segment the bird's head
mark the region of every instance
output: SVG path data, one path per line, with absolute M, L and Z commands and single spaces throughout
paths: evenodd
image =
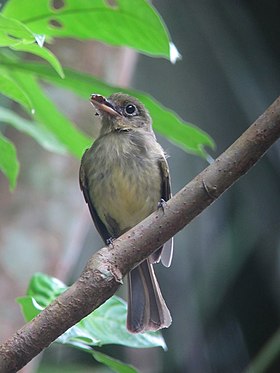
M 96 94 L 91 94 L 90 101 L 98 111 L 102 118 L 102 126 L 101 133 L 106 133 L 121 130 L 133 130 L 140 129 L 148 131 L 152 131 L 151 126 L 151 118 L 145 106 L 136 98 L 123 93 L 113 93 L 108 99 L 103 96 Z

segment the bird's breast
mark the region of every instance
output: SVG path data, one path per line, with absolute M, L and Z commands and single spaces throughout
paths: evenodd
M 112 236 L 117 236 L 121 234 L 137 224 L 155 210 L 161 197 L 161 177 L 158 162 L 159 155 L 149 152 L 149 149 L 140 148 L 130 143 L 124 144 L 119 143 L 114 139 L 108 149 L 109 142 L 105 141 L 105 146 L 97 147 L 92 154 L 92 165 L 89 178 L 90 184 L 90 192 L 91 198 L 99 216 Z

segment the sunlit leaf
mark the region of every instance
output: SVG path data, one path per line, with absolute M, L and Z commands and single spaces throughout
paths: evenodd
M 74 124 L 59 111 L 55 105 L 42 90 L 35 78 L 27 74 L 16 72 L 17 83 L 25 90 L 29 92 L 32 104 L 35 109 L 34 119 L 43 125 L 55 136 L 58 141 L 66 147 L 68 151 L 78 158 L 80 159 L 85 149 L 89 147 L 92 141 L 91 139 L 75 128 Z
M 9 180 L 10 188 L 12 191 L 14 189 L 16 185 L 16 181 L 19 170 L 19 164 L 17 158 L 16 151 L 15 147 L 12 142 L 5 137 L 0 133 L 0 169 L 8 179 Z
M 40 34 L 44 34 L 55 37 L 73 37 L 83 39 L 94 39 L 114 45 L 127 46 L 134 48 L 144 53 L 167 58 L 170 58 L 170 41 L 167 29 L 158 13 L 148 1 L 144 0 L 116 0 L 112 1 L 96 0 L 85 0 L 81 1 L 73 0 L 68 0 L 55 7 L 54 1 L 46 0 L 41 0 L 36 2 L 36 6 L 34 6 L 34 0 L 24 0 L 24 7 L 22 7 L 22 0 L 11 0 L 6 3 L 3 13 L 7 16 L 11 16 L 26 24 L 34 32 Z
M 20 44 L 18 45 L 12 46 L 12 49 L 18 51 L 26 52 L 31 53 L 40 57 L 44 59 L 51 64 L 53 68 L 57 71 L 61 78 L 64 78 L 64 75 L 63 70 L 60 63 L 54 54 L 49 50 L 36 44 Z
M 49 304 L 59 295 L 67 289 L 67 286 L 57 278 L 51 277 L 41 273 L 35 273 L 32 277 L 29 283 L 28 288 L 26 294 L 31 297 L 34 298 L 39 305 L 44 308 Z
M 3 13 L 0 13 L 0 46 L 8 46 L 13 49 L 19 51 L 28 52 L 39 56 L 47 61 L 51 64 L 61 77 L 63 77 L 63 71 L 61 66 L 55 55 L 47 49 L 43 47 L 45 35 L 36 34 L 31 31 L 26 25 L 15 19 L 3 16 Z M 24 7 L 20 6 L 20 9 L 24 9 Z
M 0 93 L 17 102 L 26 108 L 31 112 L 32 110 L 32 104 L 28 95 L 26 91 L 25 91 L 18 85 L 14 79 L 6 74 L 1 73 L 0 76 Z
M 35 41 L 35 38 L 31 30 L 27 26 L 20 22 L 16 19 L 6 17 L 0 12 L 0 46 L 9 46 L 21 43 L 30 43 Z M 19 8 L 22 9 L 22 7 Z
M 20 64 L 25 62 L 19 60 L 16 56 L 5 53 L 0 53 L 0 59 L 1 69 L 7 73 L 12 74 L 13 78 L 22 89 L 29 92 L 29 97 L 34 108 L 34 118 L 38 123 L 42 123 L 55 137 L 61 144 L 65 145 L 68 151 L 78 158 L 81 157 L 85 149 L 89 147 L 92 142 L 92 140 L 76 128 L 74 124 L 59 111 L 53 102 L 44 92 L 34 74 L 26 73 L 26 70 L 18 69 L 10 69 L 12 62 Z
M 35 299 L 29 296 L 24 296 L 26 297 L 19 297 L 16 299 L 17 303 L 21 306 L 21 310 L 23 314 L 25 320 L 27 323 L 30 319 L 31 320 L 40 313 L 43 309 L 44 308 L 40 306 Z

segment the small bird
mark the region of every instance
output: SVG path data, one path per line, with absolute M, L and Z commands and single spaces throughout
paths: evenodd
M 139 100 L 124 93 L 114 93 L 107 99 L 99 94 L 91 94 L 90 101 L 101 116 L 101 128 L 99 136 L 90 148 L 86 150 L 82 158 L 80 169 L 80 185 L 91 214 L 94 223 L 103 240 L 107 244 L 133 227 L 157 209 L 159 205 L 171 198 L 171 192 L 169 170 L 164 151 L 157 141 L 153 131 L 151 118 L 147 110 Z M 172 321 L 171 317 L 160 290 L 153 268 L 153 264 L 161 261 L 166 267 L 170 267 L 173 250 L 173 239 L 170 240 L 128 274 L 128 302 L 127 329 L 133 333 L 138 333 L 156 330 L 169 327 Z

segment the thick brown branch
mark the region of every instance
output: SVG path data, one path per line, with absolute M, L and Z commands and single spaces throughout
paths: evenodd
M 93 256 L 78 280 L 38 316 L 29 323 L 25 325 L 12 337 L 0 346 L 0 372 L 16 372 L 65 331 L 100 305 L 115 293 L 125 275 L 135 266 L 171 237 L 179 231 L 198 215 L 256 163 L 266 151 L 280 136 L 280 98 L 278 98 L 254 124 L 214 162 L 202 172 L 179 192 L 166 204 L 164 211 L 160 209 L 114 242 L 114 248 L 104 247 Z

